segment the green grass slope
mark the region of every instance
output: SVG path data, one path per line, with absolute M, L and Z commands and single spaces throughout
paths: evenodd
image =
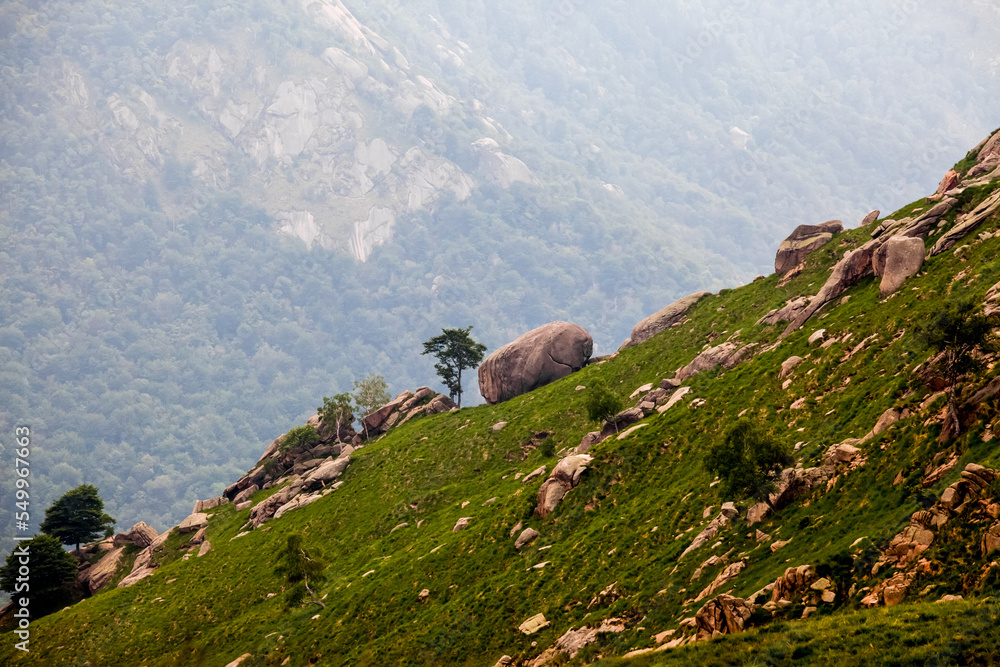
M 890 572 L 870 573 L 879 548 L 908 524 L 911 513 L 933 502 L 968 462 L 1000 467 L 1000 452 L 988 429 L 998 410 L 986 404 L 976 421 L 953 443 L 938 443 L 940 402 L 921 408 L 931 393 L 912 372 L 931 355 L 915 331 L 951 300 L 970 298 L 979 303 L 1000 277 L 1000 238 L 981 238 L 998 230 L 996 218 L 959 244 L 966 248 L 936 256 L 894 296 L 880 301 L 877 282 L 868 277 L 771 350 L 785 325 L 754 326 L 760 316 L 795 296 L 816 294 L 844 251 L 868 241 L 871 228 L 844 231 L 810 257 L 803 272 L 783 285 L 775 275 L 699 301 L 684 323 L 610 360 L 506 403 L 413 420 L 354 453 L 339 490 L 237 538 L 250 513 L 227 505 L 214 510 L 207 536 L 213 547 L 205 556 L 183 558 L 184 538 L 172 536 L 157 574 L 129 588 L 110 590 L 31 624 L 31 653 L 16 652 L 8 634 L 0 644 L 0 663 L 15 665 L 224 665 L 246 653 L 246 665 L 493 665 L 504 653 L 524 661 L 541 653 L 568 630 L 616 616 L 627 628 L 584 649 L 569 664 L 700 664 L 875 663 L 989 664 L 1000 651 L 996 622 L 997 569 L 979 550 L 980 528 L 956 523 L 924 553 L 936 574 L 916 583 L 902 607 L 860 611 L 860 597 Z M 744 413 L 768 424 L 808 466 L 818 464 L 828 446 L 865 435 L 889 407 L 909 408 L 911 416 L 861 446 L 868 463 L 749 529 L 743 515 L 708 544 L 679 560 L 679 556 L 708 522 L 703 509 L 725 503 L 702 466 L 702 452 Z M 723 563 L 694 572 L 712 554 L 748 561 L 737 579 L 719 591 L 747 597 L 793 566 L 848 564 L 846 577 L 856 586 L 836 604 L 822 607 L 807 621 L 754 618 L 759 629 L 622 662 L 625 652 L 655 645 L 651 637 L 694 615 L 704 602 L 689 602 L 723 569 Z M 524 485 L 516 476 L 545 464 L 549 471 L 589 430 L 582 387 L 602 379 L 626 398 L 642 384 L 668 378 L 703 349 L 737 337 L 764 350 L 732 370 L 704 372 L 685 383 L 693 389 L 686 399 L 622 440 L 611 438 L 588 452 L 595 457 L 580 483 L 545 520 L 532 515 L 541 478 Z M 317 591 L 327 607 L 286 605 L 286 581 L 276 573 L 276 555 L 295 532 L 330 564 Z M 959 455 L 957 467 L 928 489 L 920 484 L 925 470 L 941 451 Z M 518 523 L 538 529 L 540 537 L 518 553 L 509 534 Z M 821 327 L 833 338 L 852 333 L 849 340 L 825 348 L 809 345 L 807 338 Z M 518 632 L 518 624 L 540 612 L 552 625 L 530 636 Z M 786 388 L 778 378 L 781 362 L 793 355 L 805 357 Z M 775 551 L 751 537 L 757 528 L 789 544 Z M 970 192 L 960 210 L 969 210 L 990 192 Z M 935 604 L 945 594 L 964 594 L 962 603 Z M 461 517 L 471 517 L 468 529 L 452 532 Z

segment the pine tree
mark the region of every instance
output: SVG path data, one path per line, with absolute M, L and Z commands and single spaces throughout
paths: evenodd
M 98 489 L 92 485 L 84 484 L 67 492 L 45 511 L 45 518 L 41 525 L 41 531 L 57 538 L 65 545 L 74 545 L 78 551 L 81 544 L 88 542 L 104 535 L 113 530 L 115 520 L 104 512 L 104 504 L 98 493 Z

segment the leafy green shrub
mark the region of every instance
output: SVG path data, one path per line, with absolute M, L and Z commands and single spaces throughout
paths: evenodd
M 595 382 L 590 387 L 586 398 L 585 405 L 589 420 L 599 422 L 612 419 L 615 415 L 623 409 L 623 402 L 621 398 L 610 390 L 604 382 Z
M 278 450 L 283 454 L 300 445 L 318 442 L 319 436 L 314 426 L 309 424 L 292 429 L 283 437 Z

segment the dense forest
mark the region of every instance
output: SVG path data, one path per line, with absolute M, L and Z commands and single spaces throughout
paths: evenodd
M 838 217 L 853 227 L 870 208 L 891 209 L 935 187 L 940 165 L 955 160 L 997 124 L 987 104 L 996 85 L 995 9 L 976 3 L 954 7 L 819 3 L 797 14 L 774 2 L 468 2 L 446 1 L 181 3 L 17 0 L 0 6 L 0 326 L 0 456 L 8 458 L 14 425 L 31 426 L 34 516 L 71 486 L 95 484 L 122 528 L 142 519 L 160 530 L 187 514 L 194 499 L 215 496 L 259 455 L 266 443 L 369 372 L 382 373 L 394 392 L 435 382 L 432 361 L 419 355 L 420 343 L 445 327 L 466 326 L 492 350 L 545 321 L 567 319 L 592 331 L 598 353 L 612 352 L 639 319 L 689 291 L 733 286 L 768 271 L 775 246 L 793 226 Z M 301 146 L 254 153 L 257 137 L 291 122 L 268 100 L 309 83 L 322 107 Z M 350 245 L 361 201 L 393 211 L 388 230 Z M 339 165 L 353 163 L 360 145 L 385 146 L 395 163 L 346 178 Z M 323 244 L 280 232 L 282 214 L 312 210 Z M 496 142 L 505 165 L 524 165 L 516 179 L 500 178 L 472 145 L 487 137 Z M 321 68 L 330 50 L 361 73 L 349 86 Z M 424 201 L 404 203 L 415 174 L 444 174 Z M 323 106 L 336 88 L 340 106 Z

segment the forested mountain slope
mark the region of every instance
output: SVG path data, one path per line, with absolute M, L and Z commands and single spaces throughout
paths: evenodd
M 87 2 L 4 2 L 0 11 L 0 365 L 0 431 L 28 423 L 35 434 L 34 500 L 42 507 L 79 482 L 96 484 L 121 525 L 143 519 L 162 530 L 250 464 L 266 441 L 311 413 L 318 401 L 374 370 L 389 378 L 395 391 L 432 382 L 433 368 L 419 344 L 445 327 L 468 326 L 491 350 L 543 322 L 565 318 L 589 328 L 601 353 L 614 351 L 636 321 L 688 291 L 734 286 L 766 271 L 774 245 L 795 225 L 842 217 L 850 226 L 871 208 L 891 209 L 934 186 L 944 165 L 992 127 L 987 101 L 995 87 L 995 9 L 979 4 L 898 12 L 894 3 L 815 6 L 797 16 L 778 3 L 406 2 Z

